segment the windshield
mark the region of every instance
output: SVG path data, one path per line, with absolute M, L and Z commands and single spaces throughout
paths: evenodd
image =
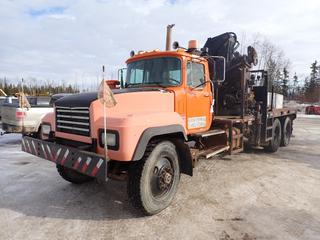
M 159 58 L 146 59 L 137 61 L 129 63 L 127 67 L 126 87 L 142 86 L 176 86 L 180 85 L 181 81 L 181 62 L 178 58 L 170 57 L 163 57 Z

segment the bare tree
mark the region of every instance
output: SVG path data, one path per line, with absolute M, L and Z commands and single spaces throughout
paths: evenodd
M 265 37 L 260 34 L 256 34 L 252 36 L 253 42 L 253 46 L 258 51 L 259 62 L 257 68 L 267 70 L 269 74 L 269 86 L 275 85 L 274 86 L 276 92 L 282 93 L 281 82 L 282 74 L 284 69 L 290 69 L 290 61 L 285 55 L 284 51 L 278 47 Z

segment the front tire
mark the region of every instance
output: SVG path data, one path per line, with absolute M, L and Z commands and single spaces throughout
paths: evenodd
M 63 166 L 58 164 L 57 166 L 56 164 L 57 170 L 58 172 L 61 177 L 67 181 L 68 181 L 75 184 L 81 184 L 87 182 L 92 181 L 94 178 L 87 176 L 78 172 L 74 170 Z
M 275 119 L 273 123 L 272 134 L 272 138 L 269 143 L 269 145 L 265 148 L 268 152 L 273 153 L 277 151 L 280 146 L 282 133 L 281 128 L 281 124 L 279 120 L 280 119 Z
M 157 144 L 149 144 L 143 159 L 133 164 L 129 170 L 128 184 L 127 189 L 129 198 L 133 206 L 145 215 L 152 215 L 161 211 L 170 205 L 177 191 L 180 175 L 179 161 L 175 145 L 169 141 L 164 141 Z

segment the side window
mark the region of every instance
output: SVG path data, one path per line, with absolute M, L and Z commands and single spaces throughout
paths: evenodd
M 188 62 L 187 65 L 187 86 L 193 87 L 197 87 L 198 86 L 205 81 L 204 69 L 204 65 L 199 63 L 192 62 Z M 203 86 L 201 86 L 198 88 L 203 88 Z
M 147 81 L 146 77 L 147 78 L 149 74 L 148 72 L 143 69 L 145 69 L 144 62 L 140 61 L 142 62 L 137 61 L 139 62 L 134 63 L 134 67 L 130 69 L 130 83 L 137 84 L 139 84 L 143 82 L 145 82 Z
M 143 70 L 141 69 L 132 69 L 131 72 L 130 79 L 130 83 L 142 83 L 143 77 Z

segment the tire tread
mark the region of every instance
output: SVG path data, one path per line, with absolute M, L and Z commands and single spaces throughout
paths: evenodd
M 63 179 L 69 182 L 76 184 L 81 184 L 87 182 L 92 181 L 94 178 L 84 175 L 75 171 L 75 170 L 67 168 L 61 165 L 57 164 L 56 167 L 59 174 Z M 71 170 L 72 172 L 73 171 L 71 176 L 70 174 Z
M 144 215 L 150 215 L 145 209 L 141 200 L 141 196 L 140 185 L 143 169 L 146 161 L 157 144 L 159 142 L 152 142 L 147 145 L 147 146 L 146 150 L 142 159 L 134 163 L 130 166 L 127 190 L 129 199 L 134 208 Z

